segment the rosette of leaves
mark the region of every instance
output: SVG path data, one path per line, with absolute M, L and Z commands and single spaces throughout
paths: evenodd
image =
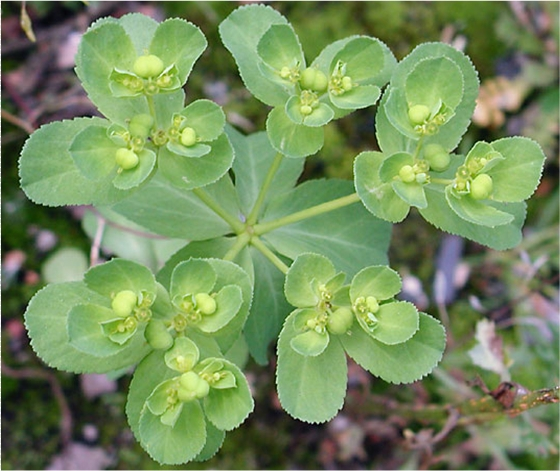
M 219 259 L 200 259 L 192 258 L 178 264 L 172 271 L 169 291 L 174 313 L 171 324 L 176 332 L 190 334 L 193 330 L 205 334 L 211 334 L 220 344 L 222 351 L 226 351 L 238 338 L 247 318 L 252 298 L 252 285 L 246 273 L 237 264 Z
M 355 188 L 365 207 L 376 216 L 392 222 L 401 222 L 408 214 L 411 207 L 415 207 L 425 219 L 440 229 L 462 236 L 496 249 L 511 248 L 519 243 L 525 215 L 525 200 L 532 194 L 539 182 L 545 158 L 538 144 L 526 138 L 507 138 L 491 144 L 481 142 L 476 144 L 466 157 L 452 154 L 470 122 L 478 91 L 478 81 L 476 72 L 468 58 L 460 52 L 443 44 L 429 43 L 418 47 L 397 65 L 376 116 L 377 134 L 382 152 L 364 152 L 357 156 L 354 165 Z M 513 174 L 520 183 L 518 188 L 508 180 Z
M 419 313 L 411 303 L 394 300 L 401 288 L 400 276 L 387 266 L 366 267 L 355 275 L 350 284 L 345 284 L 346 275 L 336 271 L 329 259 L 317 254 L 301 254 L 292 264 L 286 276 L 285 291 L 286 299 L 297 308 L 287 317 L 279 337 L 278 350 L 277 384 L 280 401 L 287 412 L 299 419 L 314 423 L 327 421 L 334 417 L 343 404 L 346 391 L 347 376 L 346 353 L 374 375 L 392 383 L 405 383 L 414 381 L 429 373 L 441 359 L 445 343 L 445 331 L 438 321 L 424 313 Z
M 273 146 L 288 157 L 304 157 L 315 153 L 322 147 L 324 138 L 323 126 L 331 121 L 357 109 L 368 107 L 376 103 L 396 61 L 390 50 L 379 39 L 363 36 L 353 36 L 327 46 L 311 64 L 307 66 L 300 42 L 292 27 L 282 15 L 266 6 L 253 5 L 235 10 L 219 27 L 223 42 L 234 56 L 245 84 L 251 93 L 266 104 L 274 107 L 267 120 L 267 131 Z
M 73 372 L 106 372 L 132 365 L 149 353 L 150 349 L 145 340 L 144 333 L 148 324 L 165 318 L 171 307 L 167 292 L 155 279 L 152 273 L 145 266 L 123 259 L 115 259 L 94 267 L 85 273 L 83 282 L 69 282 L 49 285 L 35 295 L 26 310 L 25 319 L 35 352 L 50 366 Z
M 203 186 L 216 181 L 228 171 L 233 161 L 233 151 L 223 130 L 225 120 L 221 108 L 205 99 L 185 107 L 185 95 L 182 89 L 196 61 L 206 47 L 206 40 L 199 28 L 182 19 L 171 19 L 160 23 L 141 14 L 130 14 L 118 19 L 104 18 L 94 23 L 82 37 L 76 58 L 76 72 L 91 100 L 106 118 L 83 118 L 47 124 L 32 134 L 26 143 L 20 159 L 20 173 L 22 188 L 33 201 L 48 205 L 77 204 L 111 204 L 125 198 L 154 175 L 159 165 L 166 176 L 187 189 Z
M 155 351 L 149 355 L 138 365 L 131 383 L 126 409 L 130 425 L 136 437 L 152 458 L 161 463 L 170 464 L 179 464 L 194 460 L 206 460 L 213 456 L 221 446 L 227 431 L 238 427 L 253 410 L 254 405 L 246 378 L 237 366 L 220 356 L 205 356 L 217 353 L 203 347 L 199 348 L 196 343 L 183 335 L 175 339 L 173 346 L 165 351 Z

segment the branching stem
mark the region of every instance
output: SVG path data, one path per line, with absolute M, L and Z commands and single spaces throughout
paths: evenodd
M 283 154 L 277 153 L 270 167 L 260 190 L 258 196 L 252 209 L 247 219 L 247 225 L 254 225 L 257 221 L 260 210 L 268 192 L 270 186 L 273 181 L 276 174 L 283 160 Z
M 287 225 L 341 208 L 358 202 L 360 199 L 356 192 L 349 195 L 332 200 L 306 209 L 275 220 L 255 225 L 254 228 L 254 233 L 257 235 L 261 235 L 283 226 Z
M 202 188 L 196 188 L 192 190 L 195 195 L 204 203 L 227 223 L 228 223 L 235 232 L 239 234 L 245 230 L 245 226 L 242 222 L 232 215 L 226 210 L 216 201 Z
M 258 237 L 253 236 L 251 239 L 251 244 L 256 248 L 284 274 L 288 273 L 289 267 L 280 260 L 277 255 L 272 252 Z

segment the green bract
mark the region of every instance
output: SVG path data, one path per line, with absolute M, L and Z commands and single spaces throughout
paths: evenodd
M 76 72 L 88 96 L 104 118 L 79 118 L 46 124 L 31 135 L 22 150 L 19 169 L 22 189 L 32 201 L 49 206 L 92 205 L 96 209 L 84 218 L 84 227 L 99 248 L 115 257 L 86 271 L 82 281 L 47 285 L 32 298 L 24 316 L 34 352 L 51 367 L 78 373 L 133 373 L 126 405 L 127 419 L 136 438 L 153 459 L 167 466 L 211 458 L 221 447 L 226 432 L 239 426 L 253 409 L 253 399 L 242 369 L 249 355 L 261 366 L 268 363 L 271 343 L 277 341 L 277 391 L 282 406 L 293 417 L 316 424 L 332 419 L 345 403 L 348 356 L 376 377 L 392 383 L 411 383 L 430 373 L 442 358 L 446 334 L 439 321 L 399 298 L 401 277 L 387 265 L 392 224 L 416 211 L 433 226 L 500 250 L 520 243 L 527 203 L 539 183 L 545 158 L 538 144 L 525 137 L 510 137 L 491 142 L 475 142 L 462 156 L 457 148 L 470 122 L 479 89 L 476 71 L 465 54 L 441 42 L 420 45 L 398 63 L 389 48 L 376 38 L 356 34 L 326 45 L 310 64 L 295 30 L 282 15 L 269 6 L 251 4 L 235 9 L 219 26 L 221 40 L 232 54 L 248 92 L 270 108 L 264 129 L 246 136 L 227 123 L 223 108 L 209 99 L 185 100 L 184 85 L 207 44 L 200 29 L 181 18 L 159 22 L 139 14 L 96 20 L 84 34 L 76 58 Z M 326 124 L 379 102 L 374 112 L 378 151 L 363 151 L 354 159 L 353 182 L 334 179 L 307 180 L 304 158 L 322 150 Z

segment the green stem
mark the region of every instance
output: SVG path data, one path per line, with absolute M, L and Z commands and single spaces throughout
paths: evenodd
M 250 242 L 257 249 L 267 258 L 284 274 L 288 273 L 289 267 L 285 264 L 257 237 L 253 236 Z
M 242 232 L 244 233 L 239 234 L 235 243 L 224 256 L 222 260 L 233 261 L 242 249 L 249 243 L 251 239 L 251 235 L 246 232 Z
M 154 124 L 157 129 L 157 117 L 156 113 L 154 100 L 152 95 L 146 95 L 146 97 L 150 113 L 152 116 L 154 120 Z
M 314 206 L 306 209 L 272 221 L 254 225 L 254 233 L 257 235 L 261 235 L 283 226 L 287 225 L 309 218 L 341 208 L 360 201 L 360 199 L 356 192 L 349 195 Z
M 228 223 L 235 232 L 239 234 L 243 232 L 245 228 L 244 224 L 233 216 L 228 212 L 217 202 L 202 188 L 196 188 L 192 190 L 195 195 L 204 203 L 227 223 Z
M 254 225 L 258 218 L 259 212 L 261 208 L 270 186 L 278 169 L 280 165 L 283 160 L 283 154 L 277 153 L 270 167 L 266 176 L 254 205 L 247 219 L 247 225 Z

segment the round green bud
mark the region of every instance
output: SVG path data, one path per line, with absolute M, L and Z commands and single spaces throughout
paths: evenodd
M 280 72 L 280 77 L 284 79 L 288 79 L 290 76 L 290 72 L 291 74 L 290 68 L 286 66 L 283 66 Z
M 311 106 L 307 105 L 303 105 L 300 107 L 300 111 L 302 115 L 306 116 L 310 115 L 313 111 L 313 109 Z
M 300 77 L 300 84 L 303 89 L 307 89 L 312 90 L 318 92 L 322 92 L 326 91 L 328 84 L 328 80 L 326 75 L 321 71 L 314 67 L 310 67 L 303 71 Z
M 138 299 L 136 293 L 130 290 L 123 290 L 116 294 L 112 301 L 111 305 L 113 310 L 117 316 L 122 317 L 128 317 L 136 306 Z
M 346 307 L 340 307 L 330 314 L 327 320 L 327 327 L 329 331 L 333 334 L 338 335 L 346 333 L 351 327 L 353 322 L 354 316 L 353 312 L 350 308 Z
M 192 370 L 187 372 L 183 373 L 179 379 L 178 397 L 181 401 L 186 402 L 202 398 L 208 395 L 210 388 L 209 383 L 203 379 L 196 373 Z
M 134 168 L 138 165 L 139 161 L 139 157 L 135 152 L 130 149 L 126 148 L 120 148 L 116 151 L 115 158 L 116 162 L 121 168 L 125 170 L 129 170 Z
M 133 68 L 133 72 L 137 75 L 143 78 L 148 78 L 155 77 L 161 74 L 164 69 L 164 65 L 162 60 L 158 57 L 151 54 L 138 57 L 134 63 Z
M 129 131 L 132 136 L 136 136 L 140 137 L 144 139 L 149 136 L 151 127 L 153 126 L 154 120 L 152 116 L 148 114 L 141 114 L 133 117 L 130 122 L 129 127 Z
M 470 188 L 470 194 L 473 199 L 480 200 L 488 198 L 492 192 L 493 188 L 493 183 L 492 179 L 489 175 L 485 174 L 480 174 L 475 177 L 471 183 Z
M 151 319 L 147 325 L 144 334 L 145 337 L 150 346 L 155 349 L 166 349 L 170 348 L 173 344 L 173 337 L 167 329 L 163 321 L 159 319 Z
M 194 296 L 195 303 L 197 308 L 202 314 L 210 315 L 216 312 L 217 306 L 215 299 L 210 295 L 206 293 L 199 293 Z
M 194 146 L 192 145 L 196 144 L 197 138 L 196 132 L 193 128 L 189 127 L 186 127 L 182 132 L 180 138 L 181 144 L 187 147 Z
M 418 125 L 423 124 L 427 120 L 430 115 L 430 110 L 427 106 L 423 105 L 412 105 L 408 111 L 408 115 L 409 119 L 413 125 Z
M 342 87 L 345 90 L 343 91 L 348 91 L 352 89 L 353 87 L 353 85 L 351 77 L 347 76 L 344 76 L 341 83 Z
M 368 296 L 366 299 L 366 304 L 368 308 L 369 311 L 373 313 L 377 312 L 379 309 L 379 305 L 377 299 L 373 296 Z
M 404 165 L 399 171 L 399 176 L 402 181 L 406 183 L 414 182 L 416 178 L 416 174 L 413 169 L 411 165 Z
M 187 371 L 181 375 L 179 380 L 180 386 L 190 391 L 194 391 L 198 384 L 201 379 L 198 374 L 193 371 Z
M 208 382 L 201 378 L 197 385 L 194 391 L 196 397 L 200 399 L 206 397 L 208 394 L 210 390 L 210 386 Z
M 449 166 L 450 162 L 450 156 L 443 146 L 433 143 L 425 146 L 424 151 L 424 156 L 430 165 L 430 169 L 437 172 L 441 172 L 446 170 Z
M 420 184 L 423 184 L 427 182 L 428 181 L 428 177 L 426 173 L 421 172 L 421 173 L 416 174 L 415 179 L 416 182 Z

